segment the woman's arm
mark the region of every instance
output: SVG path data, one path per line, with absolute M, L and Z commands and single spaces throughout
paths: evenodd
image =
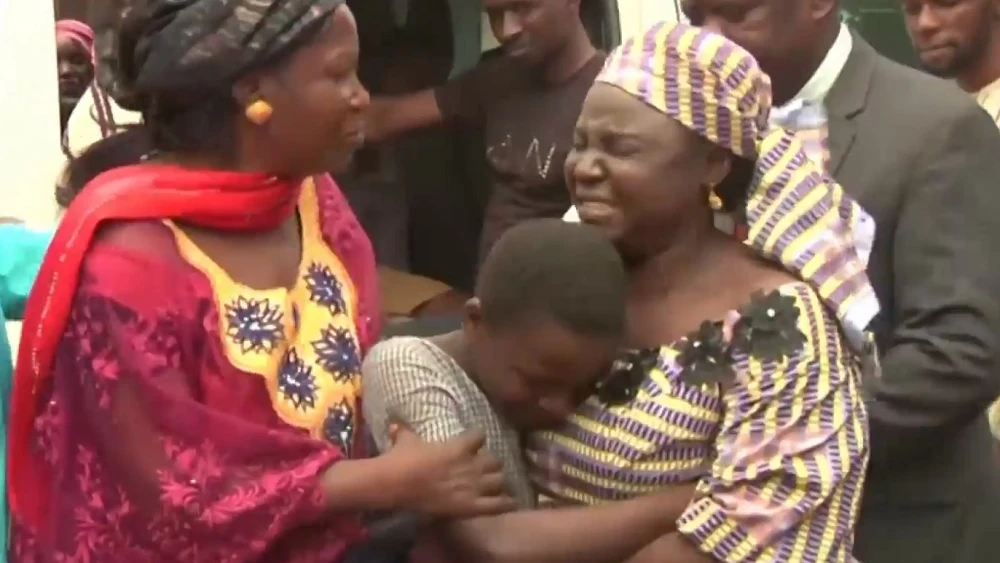
M 802 350 L 793 357 L 771 365 L 748 360 L 762 369 L 740 373 L 738 382 L 724 395 L 726 414 L 716 440 L 717 457 L 710 474 L 700 482 L 693 501 L 677 522 L 677 532 L 659 539 L 627 563 L 772 563 L 778 561 L 807 561 L 811 563 L 846 563 L 851 561 L 852 539 L 868 457 L 867 418 L 862 398 L 860 368 L 821 301 L 811 292 L 801 289 L 797 303 L 799 329 L 807 338 Z
M 6 318 L 10 320 L 18 320 L 23 314 L 24 306 L 51 238 L 52 232 L 34 230 L 21 224 L 3 223 L 0 227 L 0 305 Z
M 594 506 L 525 511 L 453 522 L 445 526 L 444 535 L 449 547 L 459 554 L 463 561 L 482 563 L 619 563 L 656 538 L 674 529 L 676 521 L 691 501 L 694 485 L 674 487 L 662 493 L 642 496 L 632 500 L 615 502 Z
M 619 563 L 645 545 L 675 527 L 674 523 L 690 502 L 695 485 L 677 487 L 664 493 L 601 506 L 513 512 L 503 515 L 451 521 L 443 524 L 441 530 L 445 546 L 466 561 L 478 563 Z M 461 395 L 459 388 L 447 383 L 463 375 L 454 373 L 452 366 L 437 359 L 422 341 L 410 337 L 384 341 L 374 347 L 363 366 L 366 420 L 380 449 L 387 449 L 391 441 L 388 431 L 389 419 L 406 426 L 397 435 L 435 442 L 446 440 L 472 428 L 467 422 L 461 405 L 478 399 Z
M 678 532 L 673 532 L 658 539 L 644 548 L 638 553 L 626 560 L 625 563 L 717 563 L 716 559 L 702 551 L 682 534 Z
M 72 553 L 80 530 L 109 514 L 136 525 L 120 531 L 122 542 L 140 545 L 137 552 L 156 560 L 184 561 L 225 559 L 258 560 L 274 545 L 319 550 L 331 561 L 359 535 L 357 511 L 407 500 L 423 501 L 446 512 L 461 504 L 439 504 L 453 497 L 441 494 L 433 498 L 387 485 L 416 470 L 440 469 L 444 460 L 472 458 L 482 440 L 467 436 L 459 445 L 437 444 L 449 451 L 420 449 L 379 460 L 350 460 L 328 443 L 214 406 L 258 398 L 255 378 L 240 378 L 221 353 L 208 343 L 219 337 L 213 300 L 203 281 L 169 260 L 100 243 L 86 257 L 70 318 L 55 363 L 51 397 L 41 401 L 51 412 L 39 417 L 38 450 L 55 475 L 76 467 L 87 476 L 67 485 L 51 502 L 53 511 L 76 510 L 83 515 L 77 523 L 60 530 L 56 540 Z M 114 560 L 115 546 L 97 543 L 78 550 L 96 560 Z M 480 509 L 480 498 L 459 487 L 460 499 Z M 510 509 L 510 501 L 494 494 L 492 508 Z M 498 470 L 485 463 L 476 467 L 483 474 Z M 466 518 L 470 511 L 453 513 Z
M 517 508 L 505 491 L 501 463 L 483 451 L 485 435 L 470 430 L 441 443 L 428 443 L 413 434 L 398 440 L 388 453 L 374 458 L 342 461 L 328 468 L 321 480 L 328 508 L 335 511 L 376 511 L 409 510 L 430 516 L 460 518 L 502 513 Z

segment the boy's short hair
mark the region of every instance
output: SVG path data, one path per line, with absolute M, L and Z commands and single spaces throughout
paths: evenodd
M 490 327 L 502 330 L 518 323 L 548 318 L 574 333 L 600 337 L 621 337 L 625 327 L 626 272 L 620 255 L 606 236 L 592 226 L 553 219 L 540 219 L 525 222 L 510 228 L 495 244 L 482 265 L 476 287 L 476 296 L 480 299 L 483 323 Z

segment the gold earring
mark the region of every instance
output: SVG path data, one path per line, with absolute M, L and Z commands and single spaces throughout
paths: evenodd
M 720 211 L 723 207 L 723 202 L 721 198 L 717 194 L 714 187 L 712 187 L 709 192 L 708 198 L 708 202 L 712 210 L 716 211 Z
M 262 125 L 269 120 L 273 113 L 273 107 L 267 102 L 261 99 L 258 99 L 246 107 L 245 111 L 245 115 L 248 120 L 258 126 Z

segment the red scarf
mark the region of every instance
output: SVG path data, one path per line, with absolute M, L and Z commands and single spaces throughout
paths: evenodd
M 138 165 L 114 169 L 93 180 L 76 198 L 59 225 L 27 302 L 13 386 L 9 432 L 8 468 L 11 511 L 35 529 L 47 513 L 47 483 L 30 443 L 34 422 L 38 414 L 38 389 L 51 375 L 55 352 L 63 334 L 77 286 L 82 261 L 101 222 L 118 220 L 174 219 L 212 229 L 236 231 L 269 230 L 277 227 L 296 210 L 302 180 L 282 180 L 259 174 L 184 169 L 165 165 Z

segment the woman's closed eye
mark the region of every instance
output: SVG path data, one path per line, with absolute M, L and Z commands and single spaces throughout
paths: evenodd
M 357 54 L 352 52 L 341 51 L 326 59 L 323 69 L 325 75 L 335 80 L 339 81 L 354 78 L 358 69 L 359 58 Z
M 607 153 L 614 156 L 630 156 L 638 153 L 641 149 L 641 143 L 633 136 L 614 133 L 604 136 L 601 140 L 601 144 Z
M 574 134 L 572 149 L 576 151 L 583 151 L 591 147 L 610 156 L 625 157 L 638 153 L 642 148 L 641 143 L 635 136 L 612 132 L 586 134 L 579 130 Z

